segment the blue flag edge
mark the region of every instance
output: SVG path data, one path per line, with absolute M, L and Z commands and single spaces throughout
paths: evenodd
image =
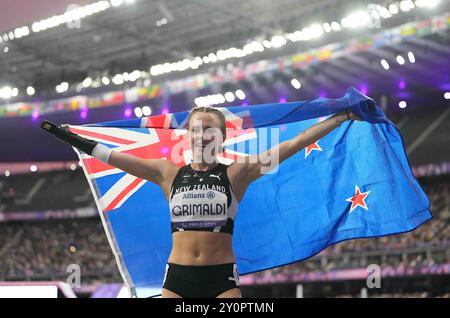
M 126 264 L 119 247 L 113 230 L 109 221 L 107 221 L 101 207 L 97 193 L 100 193 L 97 188 L 92 181 L 86 168 L 84 164 L 81 164 L 84 173 L 89 185 L 104 229 L 107 239 L 117 263 L 119 271 L 127 289 L 130 297 L 137 297 L 136 287 L 128 271 Z M 82 159 L 86 157 L 86 154 L 85 154 L 74 147 L 72 147 L 75 152 L 78 156 L 81 163 L 82 163 Z

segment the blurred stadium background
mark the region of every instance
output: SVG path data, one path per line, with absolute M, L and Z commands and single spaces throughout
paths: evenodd
M 320 96 L 334 98 L 341 97 L 350 85 L 375 99 L 402 132 L 406 151 L 415 174 L 430 199 L 434 219 L 411 233 L 380 238 L 347 241 L 330 247 L 307 261 L 241 277 L 244 297 L 450 297 L 450 291 L 450 30 L 450 1 L 422 0 L 413 1 L 341 0 L 232 0 L 100 1 L 0 0 L 0 282 L 0 295 L 4 285 L 38 285 L 54 281 L 65 282 L 70 274 L 67 270 L 69 264 L 79 264 L 81 271 L 81 285 L 65 293 L 66 287 L 59 287 L 60 296 L 97 297 L 116 297 L 121 291 L 122 281 L 101 224 L 90 189 L 73 151 L 39 130 L 39 121 L 43 118 L 59 123 L 80 124 L 145 116 L 187 110 L 196 105 L 204 104 L 226 106 L 304 100 Z M 382 271 L 381 289 L 366 289 L 367 268 L 368 264 L 379 264 Z

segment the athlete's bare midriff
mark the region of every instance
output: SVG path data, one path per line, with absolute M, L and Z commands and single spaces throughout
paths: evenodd
M 185 231 L 183 232 L 174 232 L 172 236 L 173 240 L 173 244 L 171 253 L 168 262 L 171 263 L 183 265 L 196 265 L 200 266 L 205 265 L 214 265 L 230 263 L 234 263 L 235 261 L 232 246 L 232 235 L 225 233 L 221 233 L 198 231 Z
M 172 249 L 169 258 L 167 262 L 182 265 L 196 265 L 200 266 L 209 265 L 216 265 L 230 263 L 235 263 L 235 260 L 232 245 L 232 235 L 228 233 L 221 233 L 205 231 L 178 231 L 172 233 Z M 162 188 L 165 194 L 167 202 L 169 202 L 170 193 L 170 189 L 177 171 L 173 171 L 169 179 L 170 181 Z M 228 175 L 231 183 L 234 187 L 234 178 Z

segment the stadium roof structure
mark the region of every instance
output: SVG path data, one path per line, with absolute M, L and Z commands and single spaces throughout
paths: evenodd
M 77 92 L 55 93 L 55 86 L 65 80 L 70 84 L 83 82 L 87 77 L 93 78 L 140 70 L 150 71 L 150 67 L 167 62 L 175 62 L 183 59 L 208 56 L 212 52 L 233 47 L 242 47 L 254 40 L 262 42 L 319 23 L 339 21 L 362 4 L 366 7 L 372 4 L 388 5 L 386 1 L 300 0 L 250 0 L 246 1 L 228 0 L 208 1 L 204 0 L 130 1 L 110 0 L 110 8 L 79 20 L 80 24 L 71 27 L 65 24 L 18 38 L 4 40 L 5 33 L 22 25 L 28 25 L 33 29 L 34 21 L 46 18 L 45 12 L 36 10 L 36 14 L 22 20 L 9 19 L 0 23 L 0 84 L 20 87 L 22 93 L 29 84 L 36 88 L 36 95 L 31 97 L 16 97 L 31 100 L 61 98 Z M 347 54 L 310 66 L 305 70 L 288 74 L 302 79 L 302 88 L 296 91 L 284 75 L 285 84 L 290 88 L 289 100 L 302 100 L 320 96 L 323 89 L 328 97 L 341 97 L 348 86 L 354 86 L 383 104 L 381 96 L 387 96 L 387 105 L 407 119 L 400 123 L 406 131 L 405 140 L 412 154 L 422 154 L 420 147 L 429 144 L 426 138 L 442 141 L 442 137 L 432 137 L 444 135 L 449 116 L 445 111 L 444 91 L 450 91 L 449 32 L 447 27 L 423 36 L 410 36 L 386 46 L 374 47 L 356 54 Z M 245 56 L 202 65 L 197 68 L 150 77 L 153 82 L 169 82 L 200 73 L 213 72 L 230 64 L 239 66 L 307 51 L 333 43 L 337 45 L 351 39 L 381 32 L 408 23 L 433 20 L 434 16 L 444 16 L 444 23 L 449 24 L 450 3 L 442 0 L 437 8 L 418 8 L 399 13 L 370 28 L 350 28 L 337 32 L 324 33 L 322 37 L 309 40 L 289 42 L 285 45 Z M 5 151 L 0 151 L 0 162 L 18 162 L 75 160 L 76 156 L 70 147 L 62 147 L 39 130 L 39 122 L 25 118 L 0 118 L 0 145 Z M 123 107 L 109 107 L 90 110 L 88 122 L 123 119 Z M 82 124 L 87 122 L 80 119 L 78 112 L 53 113 L 45 118 L 60 123 Z M 415 106 L 422 111 L 435 110 L 418 122 L 399 108 L 399 101 L 407 101 L 409 113 Z M 32 11 L 28 2 L 7 0 L 1 3 L 7 5 L 12 17 L 21 15 L 20 10 Z M 273 88 L 263 100 L 253 93 L 252 104 L 278 100 L 277 91 Z M 36 0 L 32 3 L 48 9 L 48 16 L 64 13 L 48 4 L 55 1 Z M 450 154 L 442 153 L 434 158 L 450 161 Z M 184 98 L 178 103 L 184 107 L 194 101 Z M 73 1 L 81 5 L 97 3 L 92 1 Z M 5 101 L 0 98 L 0 104 L 15 103 L 15 99 Z M 427 159 L 420 155 L 417 160 L 421 164 L 426 163 Z M 389 65 L 388 69 L 381 63 L 384 59 Z M 121 90 L 129 84 L 115 86 Z M 427 131 L 426 136 L 420 137 L 422 131 Z M 435 28 L 424 24 L 424 28 Z M 398 1 L 389 2 L 398 5 Z
M 30 85 L 45 95 L 54 93 L 55 86 L 63 81 L 80 83 L 87 78 L 102 77 L 135 70 L 149 71 L 151 66 L 192 58 L 207 56 L 212 52 L 233 47 L 242 47 L 250 41 L 268 39 L 306 28 L 312 25 L 339 21 L 355 10 L 377 4 L 385 5 L 387 1 L 299 0 L 250 0 L 246 1 L 232 0 L 207 1 L 203 0 L 169 0 L 165 1 L 125 0 L 102 1 L 109 4 L 109 8 L 90 16 L 35 33 L 35 23 L 19 18 L 24 15 L 30 19 L 43 19 L 43 10 L 47 9 L 49 16 L 65 12 L 56 12 L 54 1 L 41 0 L 30 2 L 6 0 L 4 5 L 13 17 L 0 24 L 0 34 L 7 34 L 23 25 L 12 25 L 14 20 L 29 26 L 29 35 L 0 43 L 0 87 L 6 85 L 25 88 Z M 341 41 L 360 34 L 377 32 L 378 28 L 382 29 L 425 18 L 450 10 L 450 4 L 442 0 L 437 8 L 418 8 L 404 12 L 398 9 L 399 13 L 387 19 L 381 19 L 381 24 L 373 29 L 363 28 L 347 29 L 341 32 L 332 32 L 314 40 L 289 43 L 277 49 L 269 50 L 238 60 L 243 62 L 301 51 Z M 423 41 L 410 43 L 401 50 L 415 49 L 425 50 L 431 61 L 438 63 L 448 54 L 447 33 Z M 371 60 L 379 66 L 380 58 L 387 58 L 401 52 L 397 49 L 374 51 L 367 60 L 343 59 L 329 69 L 354 71 L 371 65 Z M 65 1 L 59 1 L 58 10 L 69 3 L 88 4 L 95 1 Z M 186 75 L 184 71 L 162 78 L 167 80 Z M 236 63 L 238 59 L 230 59 L 217 64 Z M 35 16 L 25 12 L 36 11 Z M 213 66 L 203 64 L 203 69 Z M 7 47 L 7 54 L 2 50 Z M 192 72 L 201 71 L 202 67 Z

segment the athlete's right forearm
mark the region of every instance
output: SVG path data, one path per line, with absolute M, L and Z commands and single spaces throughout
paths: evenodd
M 108 163 L 110 157 L 112 153 L 112 150 L 105 146 L 93 140 L 88 139 L 80 136 L 70 131 L 68 126 L 57 125 L 48 121 L 44 121 L 40 127 L 49 133 L 54 135 L 58 139 L 76 148 L 85 153 L 94 157 L 103 162 Z
M 169 163 L 166 160 L 150 159 L 143 159 L 126 153 L 116 152 L 109 148 L 93 140 L 87 139 L 69 131 L 68 126 L 60 126 L 47 121 L 45 121 L 41 124 L 41 128 L 52 134 L 57 138 L 62 141 L 101 161 L 133 175 L 153 182 L 159 185 L 163 180 L 162 174 L 163 167 Z

